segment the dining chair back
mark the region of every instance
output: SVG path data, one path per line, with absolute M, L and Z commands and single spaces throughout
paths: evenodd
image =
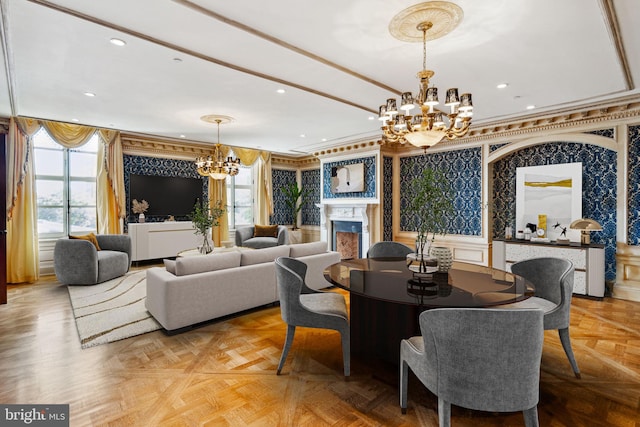
M 374 244 L 370 247 L 367 253 L 367 258 L 395 257 L 406 257 L 407 254 L 413 253 L 413 250 L 407 246 L 401 243 L 392 241 L 382 241 Z
M 345 297 L 335 292 L 316 291 L 306 286 L 305 281 L 307 267 L 305 263 L 297 259 L 286 257 L 280 257 L 275 260 L 276 274 L 282 320 L 287 324 L 286 339 L 277 370 L 277 374 L 280 374 L 285 362 L 294 338 L 296 326 L 337 330 L 341 336 L 341 340 L 343 356 L 344 376 L 350 376 L 350 332 Z
M 509 305 L 509 308 L 540 308 L 545 312 L 544 319 L 544 330 L 558 330 L 561 343 L 576 377 L 581 378 L 580 372 L 572 348 L 569 334 L 571 301 L 573 292 L 574 278 L 574 267 L 572 262 L 566 259 L 549 257 L 542 257 L 524 260 L 511 265 L 511 271 L 515 274 L 519 275 L 530 281 L 535 286 L 535 296 L 526 300 Z
M 438 397 L 439 426 L 450 426 L 451 404 L 469 409 L 493 412 L 506 412 L 523 411 L 526 426 L 538 426 L 537 406 L 539 398 L 540 363 L 543 341 L 543 312 L 538 309 L 513 309 L 444 308 L 424 311 L 420 314 L 419 321 L 422 335 L 402 340 L 400 360 L 400 404 L 402 412 L 406 414 L 409 367 L 426 387 Z

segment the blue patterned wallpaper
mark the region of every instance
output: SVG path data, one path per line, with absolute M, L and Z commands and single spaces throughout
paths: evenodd
M 323 197 L 327 199 L 338 198 L 376 198 L 376 156 L 370 156 L 372 157 L 357 158 L 340 161 L 323 163 Z M 331 193 L 331 168 L 334 167 L 352 164 L 356 164 L 358 163 L 364 163 L 364 180 L 365 188 L 363 192 Z
M 284 224 L 288 225 L 293 224 L 293 215 L 286 205 L 285 198 L 282 188 L 288 185 L 292 182 L 296 183 L 296 171 L 292 170 L 272 169 L 272 179 L 273 199 L 274 213 L 270 218 L 270 224 Z
M 414 178 L 420 176 L 424 168 L 428 167 L 442 171 L 449 180 L 454 193 L 454 206 L 455 214 L 448 219 L 447 234 L 477 236 L 481 235 L 482 219 L 481 201 L 482 189 L 482 156 L 481 147 L 473 148 L 409 157 L 400 158 L 400 204 L 401 208 L 400 223 L 400 229 L 404 231 L 410 231 L 408 219 L 403 213 L 408 205 L 411 197 L 411 183 Z
M 629 181 L 628 188 L 628 245 L 640 245 L 640 126 L 629 126 L 628 173 Z
M 506 225 L 514 226 L 516 206 L 516 168 L 520 167 L 582 162 L 583 176 L 582 216 L 597 220 L 603 227 L 603 231 L 591 233 L 591 242 L 605 245 L 605 276 L 607 280 L 615 279 L 616 216 L 617 155 L 615 151 L 592 145 L 569 142 L 553 142 L 525 148 L 496 161 L 493 166 L 493 238 L 499 238 Z
M 186 160 L 168 159 L 142 156 L 124 155 L 123 157 L 125 193 L 128 212 L 125 225 L 130 221 L 135 223 L 136 219 L 131 212 L 131 203 L 129 191 L 130 179 L 130 174 L 170 177 L 199 178 L 203 179 L 203 193 L 202 200 L 208 201 L 208 178 L 201 177 L 197 172 L 193 162 Z M 166 216 L 147 216 L 144 221 L 151 222 L 161 222 L 165 220 Z M 175 218 L 178 220 L 185 220 L 188 218 Z
M 596 130 L 587 132 L 585 133 L 597 135 L 609 138 L 615 138 L 615 132 L 613 128 L 608 128 L 610 129 L 606 129 Z
M 392 225 L 393 219 L 393 157 L 383 156 L 382 185 L 382 200 L 383 206 L 382 237 L 384 241 L 392 241 L 393 239 Z
M 489 146 L 489 152 L 491 153 L 504 146 L 510 144 L 508 143 L 502 143 L 498 144 L 494 144 Z
M 303 205 L 301 211 L 301 225 L 309 225 L 320 226 L 320 209 L 315 205 L 320 203 L 320 169 L 314 169 L 312 170 L 305 170 L 301 171 L 301 184 L 303 189 L 310 189 L 311 191 L 307 200 Z

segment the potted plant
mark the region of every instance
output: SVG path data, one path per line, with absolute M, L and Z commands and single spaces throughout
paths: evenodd
M 449 182 L 441 171 L 425 167 L 421 176 L 415 178 L 411 184 L 411 198 L 406 210 L 409 217 L 409 222 L 417 232 L 416 243 L 416 254 L 420 260 L 421 271 L 426 271 L 426 259 L 429 255 L 431 245 L 434 241 L 437 234 L 446 235 L 447 218 L 454 213 L 452 189 Z
M 203 245 L 198 248 L 200 253 L 207 254 L 213 250 L 208 238 L 208 232 L 211 227 L 219 225 L 219 218 L 223 215 L 225 210 L 220 200 L 216 202 L 213 206 L 207 207 L 205 203 L 198 200 L 195 204 L 193 209 L 189 217 L 193 224 L 195 231 L 195 235 L 203 235 Z
M 294 243 L 299 243 L 301 240 L 301 233 L 298 227 L 298 214 L 302 208 L 303 203 L 305 202 L 310 192 L 310 189 L 302 189 L 302 187 L 298 187 L 297 182 L 291 182 L 282 188 L 282 191 L 285 198 L 285 203 L 292 215 L 292 227 L 290 233 L 290 240 Z

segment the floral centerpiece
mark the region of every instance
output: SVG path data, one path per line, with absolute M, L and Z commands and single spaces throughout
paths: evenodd
M 203 235 L 203 245 L 199 249 L 200 253 L 207 254 L 213 251 L 208 238 L 208 232 L 211 227 L 219 225 L 219 218 L 223 215 L 225 210 L 220 199 L 212 206 L 208 208 L 204 202 L 197 201 L 189 217 L 193 224 L 195 231 L 195 235 Z
M 132 204 L 132 210 L 134 214 L 138 214 L 139 222 L 144 222 L 145 215 L 143 214 L 148 210 L 149 206 L 149 203 L 145 200 L 143 199 L 140 203 L 137 199 L 133 199 Z

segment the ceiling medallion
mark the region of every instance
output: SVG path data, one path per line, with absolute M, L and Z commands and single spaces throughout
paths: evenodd
M 212 155 L 206 157 L 202 156 L 196 158 L 195 163 L 198 173 L 202 176 L 210 176 L 211 178 L 219 180 L 224 179 L 228 176 L 236 176 L 239 172 L 240 162 L 238 158 L 227 157 L 225 161 L 223 157 L 220 140 L 220 124 L 227 124 L 235 120 L 231 117 L 222 115 L 206 115 L 201 117 L 203 121 L 217 124 L 217 141 Z
M 470 93 L 464 93 L 459 97 L 457 88 L 448 88 L 444 105 L 449 107 L 449 113 L 444 113 L 434 108 L 439 104 L 437 88 L 429 85 L 429 79 L 433 77 L 435 72 L 426 68 L 426 41 L 439 38 L 454 30 L 462 20 L 463 12 L 461 8 L 453 3 L 441 1 L 433 1 L 412 6 L 398 13 L 391 21 L 389 27 L 390 33 L 399 40 L 412 42 L 423 41 L 423 69 L 416 74 L 420 82 L 418 91 L 415 96 L 410 92 L 402 93 L 400 103 L 401 114 L 398 110 L 396 99 L 390 98 L 379 109 L 379 120 L 383 122 L 382 129 L 384 142 L 404 144 L 408 142 L 425 150 L 445 138 L 452 139 L 466 135 L 469 129 L 473 112 L 472 97 Z M 417 106 L 421 110 L 414 116 L 408 114 Z

